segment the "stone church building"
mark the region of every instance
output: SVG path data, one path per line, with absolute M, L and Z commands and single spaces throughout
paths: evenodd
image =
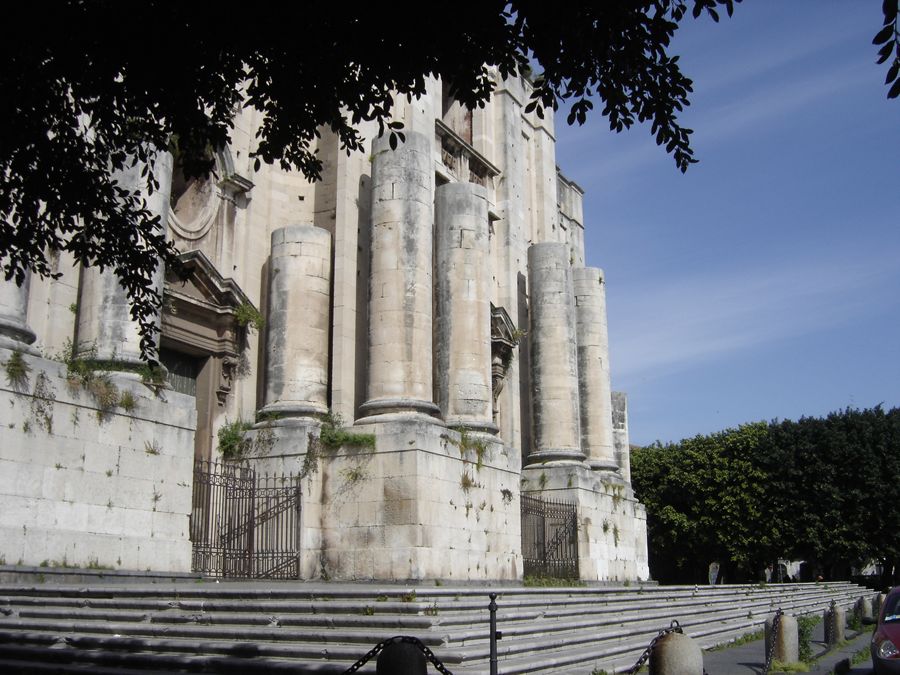
M 317 184 L 272 165 L 254 171 L 251 156 L 259 116 L 246 109 L 236 119 L 231 145 L 217 152 L 215 173 L 205 180 L 186 180 L 175 159 L 162 156 L 155 167 L 163 188 L 149 199 L 192 273 L 187 281 L 164 277 L 160 359 L 167 371 L 166 386 L 140 372 L 138 341 L 123 293 L 112 274 L 74 267 L 65 255 L 52 259 L 60 278 L 0 287 L 0 507 L 0 563 L 73 565 L 161 571 L 203 570 L 201 542 L 243 539 L 260 556 L 289 540 L 289 577 L 359 580 L 513 580 L 540 573 L 598 581 L 647 580 L 646 515 L 630 488 L 626 398 L 611 390 L 603 271 L 585 264 L 581 189 L 556 167 L 553 117 L 524 113 L 530 85 L 521 79 L 501 82 L 488 106 L 468 112 L 431 80 L 428 96 L 396 103 L 395 118 L 404 124 L 405 142 L 392 149 L 373 126 L 360 129 L 372 141 L 371 154 L 346 154 L 326 130 L 317 142 L 324 176 Z M 254 518 L 242 524 L 211 503 L 222 476 L 233 482 L 252 476 L 252 487 L 229 493 L 235 504 L 253 499 Z M 280 506 L 261 497 L 286 484 L 296 497 Z M 264 519 L 289 510 L 294 520 L 267 531 Z M 225 554 L 217 573 L 238 577 Z M 222 448 L 243 455 L 239 461 L 220 462 Z M 138 170 L 119 179 L 139 185 Z

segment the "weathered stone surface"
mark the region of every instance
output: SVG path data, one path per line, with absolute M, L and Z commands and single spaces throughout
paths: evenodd
M 530 335 L 532 370 L 532 406 L 534 437 L 534 451 L 528 454 L 528 465 L 550 461 L 569 461 L 582 462 L 585 458 L 581 448 L 581 431 L 575 321 L 575 305 L 568 245 L 548 242 L 532 245 L 528 252 L 528 269 L 531 292 L 531 312 Z
M 370 244 L 370 270 L 367 402 L 360 408 L 363 415 L 402 412 L 436 413 L 439 409 L 433 402 L 432 348 L 433 180 L 430 140 L 421 133 L 406 132 L 406 142 L 391 151 L 386 137 L 375 141 L 373 149 L 372 206 L 372 224 Z
M 646 514 L 629 488 L 627 418 L 624 395 L 610 394 L 604 302 L 597 269 L 585 268 L 582 190 L 556 168 L 552 111 L 543 118 L 525 110 L 532 89 L 524 80 L 501 81 L 488 108 L 465 112 L 437 79 L 429 79 L 421 99 L 396 101 L 393 117 L 404 124 L 405 141 L 392 150 L 386 137 L 374 141 L 372 154 L 346 152 L 328 129 L 315 142 L 323 177 L 315 184 L 277 166 L 252 167 L 259 114 L 249 109 L 236 114 L 232 144 L 215 152 L 215 174 L 193 184 L 163 156 L 157 166 L 162 187 L 149 201 L 178 247 L 206 264 L 204 278 L 166 280 L 162 342 L 173 382 L 195 397 L 164 391 L 144 408 L 150 393 L 132 377 L 116 376 L 138 401 L 130 412 L 116 409 L 94 425 L 99 405 L 83 391 L 62 395 L 62 367 L 48 363 L 56 393 L 51 431 L 36 435 L 33 376 L 26 392 L 4 392 L 12 402 L 0 428 L 0 495 L 9 514 L 0 524 L 27 523 L 27 538 L 6 529 L 16 553 L 1 551 L 9 560 L 97 559 L 117 567 L 180 569 L 187 564 L 183 516 L 191 512 L 191 438 L 199 456 L 215 455 L 217 430 L 266 412 L 250 433 L 257 470 L 303 472 L 299 554 L 303 578 L 513 580 L 522 577 L 519 490 L 577 502 L 579 515 L 578 563 L 581 577 L 593 581 L 647 579 Z M 27 352 L 18 325 L 34 328 L 41 353 L 60 353 L 73 339 L 85 354 L 138 366 L 139 345 L 123 294 L 110 274 L 80 273 L 65 252 L 50 261 L 59 279 L 33 280 L 28 294 L 0 295 L 2 340 L 16 332 L 16 348 Z M 318 436 L 327 409 L 377 438 L 376 446 L 322 448 Z M 505 321 L 503 349 L 491 354 L 490 305 Z M 234 311 L 246 302 L 266 316 L 266 326 L 241 326 Z M 139 168 L 120 177 L 127 185 L 140 186 Z M 363 138 L 376 138 L 377 124 L 361 123 Z M 161 452 L 146 452 L 145 442 L 160 443 Z M 175 185 L 173 205 L 164 191 Z
M 766 619 L 765 626 L 765 657 L 770 653 L 773 639 L 774 643 L 773 658 L 785 664 L 791 664 L 799 662 L 799 648 L 798 623 L 794 616 L 785 613 L 780 616 L 777 634 L 773 634 L 774 616 Z
M 83 269 L 78 307 L 78 318 L 76 336 L 74 341 L 77 351 L 103 361 L 113 361 L 139 366 L 142 362 L 140 358 L 140 339 L 136 323 L 132 321 L 127 297 L 116 276 L 110 269 L 102 272 L 93 267 Z M 154 169 L 155 176 L 159 183 L 159 189 L 149 195 L 146 189 L 146 178 L 141 175 L 144 168 L 140 163 L 122 170 L 117 176 L 118 183 L 126 189 L 143 192 L 149 213 L 160 218 L 160 227 L 165 228 L 169 209 L 169 197 L 173 171 L 173 159 L 169 153 L 162 153 L 157 157 Z M 155 286 L 162 292 L 164 271 L 160 265 L 155 276 Z
M 328 231 L 306 224 L 280 228 L 272 233 L 268 314 L 266 398 L 264 412 L 290 416 L 321 415 L 327 412 L 329 334 L 331 322 L 330 305 L 331 281 L 331 236 Z
M 663 636 L 656 644 L 649 657 L 649 672 L 653 675 L 700 675 L 704 673 L 702 652 L 699 645 L 691 638 L 683 633 L 672 632 Z
M 441 185 L 436 192 L 437 261 L 435 334 L 436 338 L 436 387 L 442 415 L 448 425 L 495 432 L 497 428 L 492 421 L 489 267 L 488 214 L 484 188 L 470 182 Z
M 33 353 L 33 349 L 28 346 L 36 340 L 35 334 L 28 325 L 27 320 L 28 297 L 31 274 L 27 273 L 21 286 L 16 285 L 14 280 L 0 280 L 0 347 L 6 347 L 23 350 Z
M 614 448 L 609 360 L 609 345 L 607 323 L 604 274 L 602 270 L 595 268 L 573 269 L 573 278 L 575 298 L 581 433 L 582 450 L 588 458 L 588 464 L 593 470 L 618 471 Z
M 196 421 L 192 398 L 170 391 L 163 401 L 133 378 L 109 372 L 106 376 L 118 392 L 118 402 L 126 391 L 134 402 L 129 411 L 117 404 L 99 415 L 94 393 L 67 381 L 65 365 L 26 354 L 29 367 L 28 384 L 21 392 L 0 384 L 0 541 L 7 562 L 37 565 L 42 563 L 167 571 L 190 571 L 191 553 L 189 526 L 193 461 L 193 437 Z M 0 361 L 6 361 L 10 352 L 0 348 Z

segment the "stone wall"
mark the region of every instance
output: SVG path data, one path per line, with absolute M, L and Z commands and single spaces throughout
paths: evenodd
M 94 566 L 120 569 L 189 572 L 191 560 L 189 525 L 196 416 L 193 398 L 169 391 L 156 393 L 131 374 L 101 373 L 89 384 L 68 376 L 66 364 L 0 348 L 0 504 L 0 556 L 8 564 Z
M 259 473 L 307 472 L 303 481 L 301 573 L 302 578 L 419 580 L 436 578 L 456 581 L 520 579 L 522 574 L 519 509 L 519 471 L 511 465 L 508 448 L 477 434 L 465 433 L 419 420 L 400 420 L 353 427 L 353 433 L 372 433 L 375 437 L 375 448 L 349 444 L 335 451 L 309 439 L 318 435 L 318 425 L 297 425 L 280 421 L 256 431 L 274 435 L 268 456 L 250 459 Z

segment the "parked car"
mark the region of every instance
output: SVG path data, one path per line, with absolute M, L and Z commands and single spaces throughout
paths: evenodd
M 871 644 L 871 652 L 874 670 L 876 675 L 889 675 L 900 674 L 900 586 L 894 588 L 888 593 L 877 618 L 874 622 L 876 627 L 873 633 Z

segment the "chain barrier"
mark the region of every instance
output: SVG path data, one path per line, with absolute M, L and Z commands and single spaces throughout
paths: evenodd
M 625 671 L 625 675 L 635 675 L 647 661 L 653 649 L 659 641 L 666 635 L 673 633 L 684 633 L 677 620 L 672 620 L 668 628 L 660 630 L 656 636 L 652 640 L 633 666 L 629 670 Z
M 387 646 L 394 643 L 400 642 L 414 645 L 420 650 L 440 674 L 445 675 L 453 675 L 435 655 L 420 639 L 410 636 L 396 636 L 380 642 L 364 656 L 346 670 L 343 675 L 349 675 L 357 671 L 370 660 L 375 657 Z
M 774 656 L 778 633 L 783 612 L 780 607 L 776 612 L 773 620 L 770 638 L 770 644 L 763 672 L 763 675 L 767 675 L 770 671 Z

